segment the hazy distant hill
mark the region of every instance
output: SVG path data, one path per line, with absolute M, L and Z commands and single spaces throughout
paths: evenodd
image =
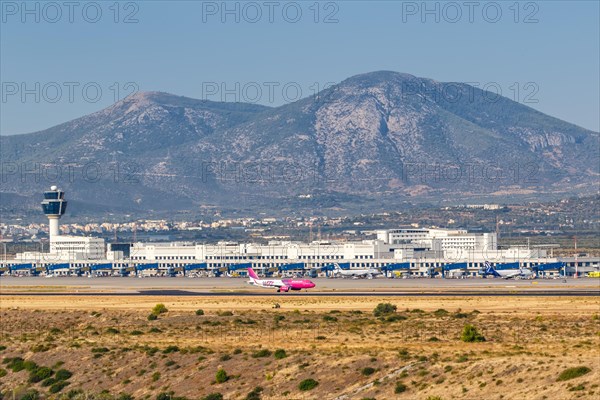
M 3 193 L 35 194 L 55 182 L 67 190 L 69 198 L 100 205 L 111 202 L 121 209 L 140 210 L 159 210 L 193 208 L 207 203 L 233 207 L 238 205 L 255 209 L 283 206 L 287 198 L 309 193 L 328 200 L 313 206 L 335 207 L 341 204 L 360 204 L 361 199 L 398 199 L 422 196 L 432 198 L 545 193 L 588 191 L 597 190 L 600 160 L 599 138 L 598 134 L 546 115 L 506 98 L 500 98 L 462 83 L 444 83 L 393 72 L 373 72 L 352 77 L 315 96 L 276 108 L 249 104 L 202 101 L 156 92 L 137 93 L 103 110 L 37 133 L 0 138 L 2 163 L 28 172 L 27 176 L 4 169 Z M 62 175 L 56 180 L 56 165 L 62 165 Z

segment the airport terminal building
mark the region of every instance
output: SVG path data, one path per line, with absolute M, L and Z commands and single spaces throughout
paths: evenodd
M 29 252 L 17 254 L 14 259 L 4 261 L 0 269 L 4 273 L 39 273 L 69 274 L 74 271 L 109 275 L 130 273 L 152 275 L 169 274 L 198 275 L 243 274 L 249 265 L 264 274 L 328 274 L 335 263 L 344 268 L 381 268 L 389 276 L 430 276 L 457 277 L 478 276 L 486 261 L 501 268 L 539 267 L 543 274 L 558 275 L 561 271 L 569 273 L 569 267 L 593 268 L 598 265 L 598 259 L 560 260 L 548 255 L 545 249 L 520 246 L 499 250 L 496 233 L 472 233 L 465 230 L 433 228 L 404 228 L 375 231 L 376 239 L 350 242 L 322 241 L 303 242 L 289 241 L 272 241 L 266 244 L 225 242 L 206 244 L 183 242 L 112 244 L 106 245 L 102 238 L 59 235 L 58 221 L 66 209 L 65 193 L 52 186 L 44 195 L 43 209 L 50 221 L 50 247 L 48 252 Z

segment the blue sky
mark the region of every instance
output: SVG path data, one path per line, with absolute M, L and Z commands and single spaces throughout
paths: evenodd
M 61 1 L 55 3 L 2 1 L 0 32 L 0 79 L 2 84 L 0 134 L 32 133 L 104 108 L 134 90 L 153 90 L 209 100 L 248 101 L 274 106 L 288 102 L 356 74 L 379 70 L 392 70 L 443 81 L 471 82 L 481 87 L 494 87 L 504 95 L 546 113 L 595 131 L 600 130 L 600 30 L 600 10 L 598 1 L 490 2 L 429 2 L 368 2 L 362 1 L 314 2 L 261 1 L 253 2 L 151 1 L 135 2 L 74 2 L 68 7 Z

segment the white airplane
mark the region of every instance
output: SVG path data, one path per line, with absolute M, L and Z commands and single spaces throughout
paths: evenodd
M 497 270 L 493 268 L 489 262 L 485 262 L 485 270 L 483 275 L 491 275 L 495 277 L 500 277 L 504 279 L 521 278 L 528 279 L 526 278 L 531 278 L 535 275 L 531 270 L 526 268 Z
M 382 274 L 382 272 L 376 268 L 362 269 L 349 269 L 345 270 L 340 267 L 336 262 L 334 265 L 334 274 L 339 275 L 343 277 L 360 278 L 364 278 L 371 279 L 377 276 Z

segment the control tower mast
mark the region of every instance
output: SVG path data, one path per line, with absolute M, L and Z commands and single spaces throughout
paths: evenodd
M 66 210 L 67 202 L 64 198 L 65 192 L 57 188 L 57 186 L 52 186 L 49 191 L 44 191 L 44 199 L 41 204 L 43 209 L 44 214 L 49 218 L 49 232 L 50 242 L 55 237 L 60 235 L 59 230 L 59 220 Z

